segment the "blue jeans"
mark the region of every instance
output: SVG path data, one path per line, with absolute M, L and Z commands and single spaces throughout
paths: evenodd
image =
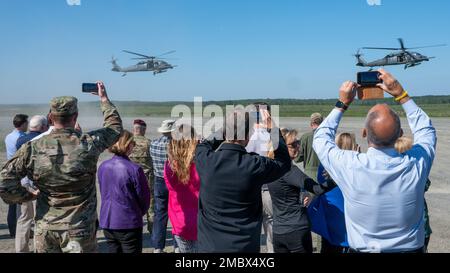
M 180 250 L 180 253 L 197 253 L 198 251 L 198 246 L 197 241 L 193 241 L 187 240 L 177 235 L 174 235 L 174 238 L 178 245 Z
M 154 185 L 154 191 L 155 209 L 153 222 L 152 239 L 152 243 L 154 248 L 164 250 L 165 246 L 168 217 L 168 197 L 169 193 L 165 183 L 164 178 L 155 176 Z M 176 243 L 174 239 L 174 247 L 176 247 Z

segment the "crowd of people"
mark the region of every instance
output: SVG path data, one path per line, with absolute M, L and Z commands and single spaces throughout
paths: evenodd
M 356 142 L 355 134 L 337 131 L 341 118 L 354 100 L 358 84 L 347 81 L 341 86 L 337 105 L 325 119 L 318 112 L 311 115 L 311 130 L 299 138 L 299 131 L 289 128 L 280 128 L 273 120 L 270 106 L 263 102 L 253 103 L 252 110 L 238 109 L 226 117 L 222 127 L 205 139 L 188 124 L 166 119 L 157 130 L 162 136 L 152 141 L 145 137 L 147 125 L 141 118 L 133 122 L 133 133 L 123 129 L 121 118 L 115 106 L 110 102 L 103 83 L 98 83 L 100 103 L 104 119 L 104 128 L 84 133 L 77 122 L 78 112 L 77 98 L 60 96 L 51 100 L 48 116 L 33 116 L 28 124 L 27 115 L 16 115 L 13 121 L 14 131 L 5 138 L 8 161 L 0 171 L 0 197 L 9 204 L 8 221 L 11 236 L 15 237 L 17 253 L 29 252 L 29 239 L 34 237 L 34 251 L 38 253 L 51 252 L 97 252 L 97 231 L 102 229 L 109 253 L 141 253 L 143 248 L 143 230 L 145 217 L 155 254 L 164 252 L 168 219 L 171 223 L 175 253 L 246 252 L 261 252 L 261 231 L 265 234 L 267 252 L 286 253 L 312 253 L 315 249 L 323 253 L 396 252 L 426 252 L 431 232 L 424 194 L 430 185 L 429 176 L 436 149 L 436 132 L 428 116 L 414 102 L 396 79 L 382 68 L 379 75 L 383 82 L 379 86 L 403 106 L 414 139 L 404 138 L 399 116 L 387 104 L 378 104 L 369 111 L 363 131 L 369 147 L 365 154 Z M 106 149 L 114 156 L 97 166 L 99 157 Z M 97 180 L 100 193 L 100 209 L 97 215 Z

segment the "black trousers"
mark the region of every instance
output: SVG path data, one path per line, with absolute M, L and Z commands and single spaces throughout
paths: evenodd
M 117 230 L 105 229 L 103 230 L 105 237 L 107 241 L 108 251 L 110 253 L 142 253 L 143 243 L 142 244 L 143 235 L 143 231 L 142 227 L 135 229 Z
M 312 244 L 312 238 L 310 229 L 303 229 L 292 232 L 284 234 L 279 234 L 273 233 L 273 245 L 275 253 L 312 253 L 313 249 Z
M 17 210 L 18 209 L 20 213 L 20 208 L 21 207 L 17 208 L 18 206 L 17 204 L 11 204 L 13 205 L 8 205 L 7 223 L 8 225 L 9 233 L 11 237 L 15 237 L 16 233 L 17 219 Z
M 348 248 L 340 246 L 333 245 L 327 240 L 323 237 L 322 236 L 321 245 L 321 253 L 331 254 L 342 253 L 347 253 Z

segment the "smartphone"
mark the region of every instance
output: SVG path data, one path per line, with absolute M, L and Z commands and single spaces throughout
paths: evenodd
M 357 83 L 363 87 L 376 87 L 377 84 L 382 83 L 382 80 L 378 77 L 380 76 L 380 72 L 376 71 L 370 71 L 368 72 L 358 72 L 357 75 Z
M 98 93 L 98 87 L 97 83 L 83 83 L 82 86 L 82 92 L 85 93 Z

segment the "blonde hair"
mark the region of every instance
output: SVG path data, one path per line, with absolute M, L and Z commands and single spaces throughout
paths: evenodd
M 349 133 L 345 132 L 337 135 L 335 140 L 338 147 L 343 150 L 350 150 L 357 151 L 358 149 L 358 145 L 357 145 L 355 136 L 353 133 Z
M 281 130 L 280 131 L 284 139 L 285 134 L 286 134 L 291 130 L 289 128 L 283 127 L 279 129 Z
M 118 140 L 114 145 L 109 148 L 109 151 L 117 155 L 123 156 L 127 155 L 127 153 L 128 149 L 131 144 L 135 145 L 134 138 L 132 133 L 126 130 L 123 130 Z
M 288 139 L 295 138 L 297 138 L 298 134 L 298 131 L 294 129 L 284 128 L 281 131 L 283 137 L 286 143 L 287 143 Z
M 313 113 L 311 116 L 311 124 L 313 124 L 320 125 L 323 121 L 323 116 L 319 113 Z
M 194 159 L 195 151 L 197 144 L 196 136 L 195 131 L 192 127 L 188 125 L 182 124 L 172 133 L 172 138 L 168 145 L 168 153 L 169 163 L 172 170 L 182 184 L 187 185 L 190 178 L 190 168 L 192 163 Z
M 396 142 L 395 145 L 395 149 L 400 153 L 404 153 L 411 149 L 413 145 L 413 140 L 407 137 L 399 137 Z

